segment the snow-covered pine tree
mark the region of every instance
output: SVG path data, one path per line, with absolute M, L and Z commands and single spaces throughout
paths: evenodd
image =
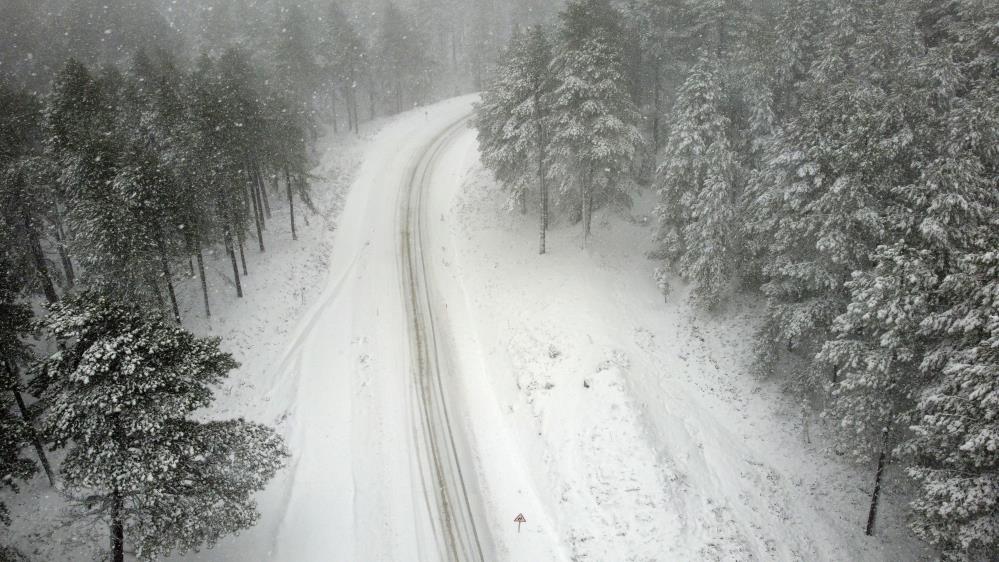
M 58 299 L 55 287 L 54 274 L 42 249 L 42 244 L 54 207 L 55 194 L 51 186 L 54 172 L 50 162 L 41 156 L 40 104 L 34 96 L 10 91 L 0 83 L 0 215 L 7 228 L 9 260 L 8 265 L 18 270 L 33 289 L 39 289 L 51 303 Z M 67 269 L 67 276 L 71 276 L 71 269 Z
M 87 280 L 132 301 L 155 301 L 161 296 L 155 285 L 155 262 L 150 259 L 153 254 L 143 233 L 143 226 L 131 212 L 137 193 L 115 181 L 123 161 L 123 132 L 128 129 L 121 108 L 125 105 L 123 76 L 110 68 L 96 78 L 80 63 L 69 60 L 57 78 L 46 108 L 49 155 L 59 168 L 58 185 L 68 205 L 67 219 L 73 231 L 73 247 L 82 264 Z
M 667 266 L 683 277 L 695 282 L 695 294 L 702 303 L 710 307 L 719 304 L 739 271 L 742 235 L 738 215 L 744 180 L 739 158 L 730 139 L 732 124 L 724 109 L 724 96 L 718 60 L 704 58 L 695 65 L 678 93 L 670 122 L 670 135 L 664 153 L 664 163 L 659 171 L 661 203 L 657 210 L 659 226 L 655 256 L 666 261 Z
M 920 325 L 920 334 L 928 343 L 919 368 L 931 381 L 916 395 L 917 403 L 910 421 L 912 436 L 899 447 L 910 461 L 909 473 L 921 486 L 913 507 L 912 527 L 919 536 L 942 549 L 945 560 L 985 560 L 999 548 L 999 454 L 999 323 L 995 314 L 999 307 L 999 193 L 994 189 L 999 180 L 999 36 L 995 27 L 982 23 L 999 19 L 999 5 L 963 0 L 945 8 L 924 5 L 920 20 L 928 49 L 918 69 L 924 81 L 921 104 L 933 111 L 934 120 L 927 119 L 934 158 L 925 166 L 918 189 L 909 190 L 906 201 L 918 217 L 911 227 L 921 244 L 936 255 L 938 284 L 930 297 L 939 305 Z
M 207 214 L 203 229 L 198 234 L 206 240 L 212 239 L 221 240 L 231 263 L 233 279 L 237 297 L 242 298 L 243 294 L 236 251 L 238 234 L 237 230 L 245 228 L 244 198 L 239 196 L 246 191 L 240 189 L 241 183 L 233 184 L 231 169 L 234 161 L 228 154 L 228 128 L 232 126 L 225 118 L 225 113 L 219 106 L 223 98 L 221 82 L 216 63 L 204 53 L 198 60 L 190 77 L 187 89 L 188 109 L 190 116 L 191 139 L 188 177 L 198 180 L 200 199 L 206 203 L 203 208 Z
M 287 454 L 281 438 L 265 426 L 241 420 L 201 422 L 190 417 L 195 411 L 211 405 L 214 388 L 238 365 L 230 355 L 220 350 L 218 339 L 202 339 L 103 295 L 87 292 L 71 297 L 52 307 L 43 325 L 50 336 L 66 347 L 37 366 L 41 398 L 47 406 L 43 419 L 46 435 L 58 446 L 68 448 L 61 470 L 69 493 L 81 500 L 87 512 L 105 519 L 110 526 L 112 561 L 123 561 L 124 540 L 132 542 L 140 558 L 148 559 L 213 544 L 221 537 L 251 526 L 259 518 L 252 497 L 281 467 Z
M 262 116 L 261 99 L 255 73 L 247 52 L 237 49 L 228 49 L 220 58 L 217 65 L 217 86 L 218 98 L 214 109 L 217 113 L 219 141 L 215 146 L 220 157 L 221 173 L 219 177 L 226 193 L 237 240 L 242 252 L 242 242 L 250 225 L 254 225 L 259 250 L 264 253 L 265 247 L 263 235 L 264 221 L 262 202 L 251 171 L 254 166 L 254 153 L 266 133 Z M 308 119 L 309 113 L 303 109 L 297 118 L 304 121 Z M 302 103 L 303 108 L 309 106 L 307 101 L 297 100 L 293 103 Z M 246 271 L 245 258 L 241 256 L 245 275 Z
M 643 92 L 642 109 L 650 125 L 649 137 L 651 142 L 650 153 L 655 158 L 663 144 L 664 132 L 663 119 L 671 106 L 675 92 L 674 82 L 681 81 L 692 65 L 696 62 L 694 12 L 691 5 L 684 0 L 631 0 L 623 9 L 629 30 L 635 31 L 640 49 L 640 55 L 637 60 L 640 83 L 639 90 Z
M 21 300 L 27 285 L 22 273 L 12 266 L 11 250 L 15 247 L 5 229 L 0 229 L 0 245 L 3 249 L 0 255 L 0 416 L 4 419 L 0 423 L 11 432 L 8 440 L 4 442 L 4 462 L 15 478 L 20 478 L 18 468 L 26 471 L 27 461 L 20 463 L 19 458 L 11 448 L 18 444 L 25 445 L 30 443 L 50 483 L 55 485 L 55 479 L 40 437 L 34 427 L 35 415 L 23 396 L 24 382 L 21 377 L 21 367 L 33 359 L 30 349 L 24 342 L 32 330 L 32 314 L 30 306 Z M 14 483 L 4 478 L 4 469 L 0 467 L 0 481 L 14 488 Z M 11 409 L 16 406 L 18 418 L 13 417 Z
M 35 463 L 23 455 L 23 450 L 27 448 L 29 443 L 30 429 L 21 417 L 15 414 L 9 397 L 5 392 L 0 398 L 0 490 L 6 489 L 15 492 L 19 491 L 18 481 L 24 481 L 30 479 L 37 470 Z M 0 499 L 0 524 L 10 525 L 10 515 L 7 506 Z M 0 382 L 5 377 L 0 373 Z
M 837 338 L 825 344 L 818 358 L 829 366 L 840 368 L 842 377 L 829 410 L 847 431 L 842 435 L 857 450 L 881 446 L 880 458 L 889 453 L 884 436 L 880 440 L 870 432 L 896 429 L 896 442 L 906 440 L 906 429 L 918 415 L 915 401 L 922 388 L 938 377 L 931 349 L 940 344 L 922 328 L 924 319 L 947 305 L 948 293 L 940 288 L 965 253 L 991 250 L 981 241 L 989 239 L 990 221 L 999 208 L 999 195 L 995 191 L 994 159 L 974 141 L 969 141 L 969 132 L 995 130 L 996 122 L 968 121 L 968 99 L 961 95 L 941 97 L 938 93 L 951 87 L 952 62 L 925 58 L 925 49 L 913 46 L 910 37 L 919 37 L 917 13 L 903 10 L 881 14 L 893 23 L 892 34 L 875 27 L 880 39 L 862 39 L 868 53 L 879 57 L 869 63 L 873 75 L 880 76 L 881 84 L 870 96 L 878 105 L 860 107 L 876 112 L 857 111 L 858 116 L 869 119 L 867 126 L 849 129 L 851 137 L 864 130 L 862 158 L 861 177 L 876 188 L 872 202 L 860 210 L 876 213 L 883 226 L 886 243 L 867 256 L 874 268 L 854 271 L 852 280 L 846 284 L 851 296 L 845 312 L 833 324 Z M 877 500 L 874 494 L 867 532 L 872 534 Z M 970 115 L 983 115 L 974 108 Z
M 634 154 L 643 141 L 637 125 L 640 115 L 633 102 L 622 59 L 621 36 L 621 15 L 605 0 L 573 0 L 561 14 L 560 39 L 552 65 L 556 86 L 550 96 L 551 118 L 550 148 L 553 158 L 551 173 L 560 183 L 561 192 L 574 194 L 582 224 L 582 242 L 584 246 L 591 232 L 592 213 L 596 206 L 614 199 L 627 198 L 625 190 Z
M 29 307 L 15 300 L 23 282 L 19 281 L 7 255 L 12 247 L 8 244 L 9 238 L 0 233 L 0 242 L 4 244 L 0 258 L 0 489 L 4 488 L 18 492 L 18 480 L 26 480 L 34 474 L 37 468 L 34 462 L 23 455 L 23 451 L 29 444 L 33 435 L 30 426 L 23 417 L 23 410 L 18 414 L 14 413 L 14 399 L 21 386 L 13 366 L 30 358 L 27 348 L 20 339 L 30 325 L 31 312 Z M 10 524 L 9 512 L 0 499 L 0 524 Z
M 329 2 L 325 16 L 326 37 L 321 43 L 324 59 L 323 70 L 329 80 L 332 97 L 338 89 L 346 105 L 348 131 L 358 132 L 359 125 L 357 92 L 367 61 L 366 47 L 346 12 L 342 8 L 336 0 Z M 336 115 L 334 110 L 334 129 L 336 129 Z
M 402 112 L 407 105 L 422 102 L 430 91 L 432 63 L 427 57 L 426 39 L 420 30 L 415 27 L 409 14 L 390 0 L 384 4 L 376 46 L 373 50 L 377 51 L 377 65 L 380 81 L 383 85 L 383 93 L 390 95 L 391 109 L 394 113 Z
M 913 77 L 895 69 L 907 68 L 918 36 L 911 27 L 912 20 L 887 10 L 873 10 L 867 2 L 845 2 L 832 8 L 832 22 L 824 36 L 808 79 L 800 85 L 796 114 L 784 121 L 774 137 L 765 144 L 762 167 L 753 173 L 747 191 L 747 229 L 763 278 L 762 290 L 768 297 L 768 315 L 758 337 L 759 369 L 768 373 L 779 361 L 790 360 L 785 366 L 791 386 L 811 394 L 840 378 L 839 364 L 814 364 L 815 354 L 831 336 L 829 329 L 834 318 L 845 311 L 850 296 L 844 287 L 853 272 L 870 270 L 872 253 L 880 243 L 892 243 L 899 238 L 885 218 L 899 187 L 914 181 L 919 147 L 912 143 L 913 127 L 920 117 L 919 103 L 907 98 Z
M 315 42 L 307 17 L 301 6 L 295 4 L 288 6 L 281 6 L 279 19 L 275 23 L 274 52 L 273 57 L 278 79 L 278 88 L 292 100 L 295 108 L 302 120 L 309 121 L 314 107 L 314 97 L 319 85 L 319 69 L 312 47 Z
M 547 32 L 539 25 L 524 33 L 515 34 L 501 58 L 496 76 L 483 93 L 481 102 L 476 108 L 475 126 L 478 130 L 479 148 L 483 162 L 512 193 L 512 199 L 518 202 L 523 212 L 527 210 L 528 192 L 536 185 L 539 196 L 540 234 L 539 253 L 544 254 L 546 250 L 546 231 L 548 227 L 550 197 L 547 185 L 549 158 L 548 138 L 550 109 L 547 105 L 553 85 L 549 68 L 553 56 Z
M 999 523 L 995 517 L 999 506 L 999 343 L 999 252 L 998 223 L 993 223 L 990 250 L 968 255 L 960 260 L 957 271 L 940 283 L 939 291 L 951 303 L 950 307 L 925 319 L 921 326 L 921 332 L 940 341 L 925 358 L 922 368 L 935 374 L 933 382 L 919 394 L 912 426 L 913 435 L 902 448 L 913 460 L 908 472 L 922 487 L 913 504 L 911 526 L 918 536 L 941 548 L 947 560 L 986 560 L 999 549 Z

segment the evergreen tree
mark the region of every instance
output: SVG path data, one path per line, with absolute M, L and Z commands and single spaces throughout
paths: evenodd
M 308 122 L 311 118 L 312 110 L 315 105 L 314 97 L 318 88 L 319 70 L 312 47 L 315 42 L 308 24 L 305 13 L 300 6 L 293 5 L 286 8 L 282 7 L 277 32 L 274 55 L 274 59 L 278 77 L 278 88 L 286 93 L 294 102 L 303 119 Z
M 190 178 L 195 179 L 200 187 L 201 199 L 209 204 L 202 208 L 209 210 L 212 216 L 205 218 L 204 225 L 199 230 L 199 236 L 205 238 L 213 232 L 220 237 L 231 263 L 237 296 L 242 298 L 243 294 L 237 259 L 237 241 L 242 255 L 242 234 L 245 229 L 244 197 L 239 196 L 246 191 L 239 178 L 238 163 L 231 154 L 232 143 L 230 130 L 237 126 L 226 118 L 226 110 L 220 106 L 223 102 L 222 84 L 215 62 L 206 55 L 201 55 L 190 80 L 189 106 L 191 127 L 195 134 L 191 136 Z M 214 225 L 213 229 L 208 230 L 207 225 Z
M 637 126 L 639 115 L 626 84 L 620 44 L 620 14 L 605 0 L 578 0 L 570 3 L 562 14 L 560 45 L 552 63 L 556 84 L 549 103 L 551 110 L 550 146 L 554 160 L 551 172 L 561 181 L 562 191 L 575 193 L 583 230 L 583 245 L 591 232 L 591 218 L 595 206 L 621 196 L 636 150 L 643 141 Z
M 992 223 L 991 250 L 969 255 L 962 259 L 956 272 L 945 279 L 938 289 L 952 303 L 950 307 L 925 319 L 920 327 L 922 333 L 942 341 L 925 357 L 922 368 L 940 374 L 919 395 L 913 427 L 914 436 L 902 448 L 915 460 L 908 473 L 922 486 L 920 493 L 912 505 L 914 514 L 912 529 L 922 538 L 942 548 L 945 558 L 956 560 L 985 560 L 999 547 L 999 523 L 995 520 L 999 495 L 999 456 L 995 453 L 999 442 L 999 324 L 995 312 L 999 307 L 999 257 L 994 250 L 999 244 L 996 234 L 999 224 Z
M 13 413 L 12 397 L 19 391 L 20 381 L 15 377 L 16 372 L 12 366 L 25 361 L 31 357 L 21 339 L 30 324 L 31 312 L 27 305 L 16 302 L 19 285 L 7 255 L 12 246 L 8 245 L 9 238 L 0 236 L 0 242 L 4 243 L 4 255 L 0 256 L 0 364 L 0 446 L 0 489 L 4 488 L 18 492 L 18 480 L 28 480 L 36 471 L 35 463 L 21 454 L 31 441 L 32 429 L 23 416 L 23 409 L 20 416 Z M 10 524 L 9 513 L 4 503 L 0 500 L 0 523 Z
M 429 92 L 432 62 L 426 57 L 426 40 L 421 31 L 415 28 L 410 17 L 393 3 L 388 1 L 383 13 L 378 38 L 378 65 L 385 92 L 391 96 L 393 112 L 402 112 L 406 105 L 423 101 Z
M 658 248 L 654 255 L 665 260 L 670 268 L 695 283 L 695 293 L 700 301 L 711 307 L 720 302 L 739 272 L 742 235 L 738 218 L 744 175 L 730 137 L 733 127 L 724 110 L 724 94 L 717 60 L 704 59 L 696 65 L 680 89 L 671 119 L 670 135 L 664 154 L 664 163 L 660 171 L 660 193 Z
M 49 162 L 41 156 L 40 105 L 32 96 L 9 91 L 0 84 L 0 212 L 7 227 L 5 234 L 8 238 L 10 266 L 25 274 L 21 278 L 30 282 L 31 287 L 39 289 L 51 303 L 58 299 L 50 265 L 42 246 L 54 205 L 53 170 Z
M 322 43 L 325 56 L 324 71 L 328 78 L 331 98 L 335 96 L 338 89 L 345 102 L 348 121 L 348 129 L 357 133 L 359 124 L 357 91 L 362 80 L 362 75 L 366 71 L 367 55 L 364 43 L 346 14 L 337 1 L 329 2 L 328 10 L 325 19 L 327 37 Z M 336 129 L 336 114 L 334 110 L 334 129 Z
M 7 489 L 15 492 L 19 492 L 18 481 L 25 481 L 31 478 L 37 470 L 35 463 L 29 459 L 22 456 L 22 451 L 28 445 L 30 429 L 23 419 L 12 413 L 12 406 L 8 397 L 5 395 L 0 398 L 0 476 L 0 489 Z M 10 525 L 10 512 L 4 503 L 0 500 L 0 523 Z
M 496 79 L 483 94 L 481 103 L 477 107 L 476 125 L 478 129 L 479 148 L 485 165 L 493 170 L 498 180 L 508 187 L 525 213 L 527 206 L 527 194 L 532 185 L 538 184 L 540 211 L 540 254 L 546 251 L 545 234 L 548 226 L 549 198 L 547 183 L 549 152 L 548 144 L 551 95 L 553 84 L 549 68 L 553 57 L 549 40 L 543 28 L 536 27 L 522 35 L 515 35 L 505 53 Z
M 49 335 L 64 345 L 64 349 L 44 362 L 38 369 L 43 401 L 48 405 L 43 421 L 48 436 L 57 446 L 68 448 L 61 470 L 70 493 L 82 498 L 90 511 L 109 522 L 113 560 L 122 561 L 125 537 L 135 544 L 138 555 L 144 560 L 213 544 L 220 538 L 250 526 L 259 518 L 252 498 L 282 465 L 287 454 L 280 438 L 270 428 L 241 420 L 200 422 L 189 417 L 196 411 L 212 404 L 212 387 L 220 383 L 237 364 L 231 356 L 219 350 L 218 339 L 200 339 L 159 319 L 150 319 L 138 309 L 92 293 L 82 293 L 53 306 L 44 324 Z
M 67 220 L 72 226 L 75 252 L 79 257 L 88 281 L 122 297 L 137 302 L 158 302 L 162 298 L 156 285 L 157 266 L 155 249 L 139 211 L 146 203 L 145 195 L 136 182 L 134 150 L 128 135 L 134 132 L 134 113 L 126 110 L 130 105 L 126 77 L 111 68 L 95 78 L 81 63 L 70 60 L 58 76 L 47 109 L 49 153 L 62 172 L 58 175 L 59 189 L 68 204 Z
M 650 138 L 652 155 L 658 155 L 664 137 L 663 118 L 667 112 L 675 93 L 670 84 L 678 77 L 685 76 L 690 68 L 696 61 L 694 16 L 689 3 L 683 0 L 629 0 L 624 12 L 627 19 L 629 31 L 633 30 L 637 35 L 641 51 L 636 58 L 642 87 L 648 100 L 643 106 L 651 129 L 648 134 Z

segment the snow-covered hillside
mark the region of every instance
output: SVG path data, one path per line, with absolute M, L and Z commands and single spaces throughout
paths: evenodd
M 578 228 L 559 223 L 549 237 L 549 255 L 537 256 L 534 218 L 505 210 L 506 195 L 478 162 L 474 133 L 468 132 L 447 164 L 458 177 L 434 193 L 436 268 L 461 359 L 461 377 L 489 505 L 503 542 L 499 560 L 527 560 L 538 542 L 557 540 L 563 557 L 576 560 L 913 560 L 928 556 L 899 522 L 897 501 L 886 501 L 878 538 L 863 536 L 872 472 L 833 455 L 815 425 L 806 444 L 800 411 L 772 387 L 748 375 L 752 331 L 758 314 L 752 305 L 734 306 L 715 318 L 696 309 L 679 289 L 665 303 L 652 276 L 653 264 L 644 256 L 651 243 L 651 197 L 640 194 L 631 213 L 599 213 L 588 249 L 581 251 Z M 525 474 L 539 505 L 518 503 L 523 490 L 509 488 L 510 473 Z M 529 522 L 518 535 L 511 518 L 522 510 Z

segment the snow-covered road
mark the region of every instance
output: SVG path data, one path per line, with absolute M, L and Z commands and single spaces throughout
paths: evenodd
M 450 235 L 443 215 L 464 182 L 468 156 L 475 151 L 475 132 L 467 125 L 476 96 L 465 96 L 395 116 L 369 140 L 338 219 L 328 223 L 333 242 L 324 287 L 284 340 L 283 353 L 251 360 L 248 380 L 227 397 L 228 411 L 277 425 L 287 440 L 293 457 L 258 500 L 261 520 L 241 536 L 227 537 L 209 551 L 181 556 L 177 560 L 246 561 L 370 561 L 507 560 L 514 551 L 528 560 L 565 560 L 530 477 L 475 355 L 475 343 L 468 340 L 470 316 L 463 308 L 464 299 L 447 281 L 450 276 L 440 254 Z M 337 154 L 326 154 L 319 175 L 336 174 Z M 522 510 L 530 519 L 520 534 L 512 519 Z
M 421 480 L 440 553 L 453 561 L 484 561 L 483 544 L 488 538 L 488 530 L 484 530 L 482 539 L 476 525 L 474 502 L 475 494 L 474 481 L 465 482 L 472 474 L 465 454 L 460 454 L 458 444 L 463 441 L 452 425 L 445 385 L 445 372 L 455 373 L 445 347 L 441 344 L 443 327 L 435 320 L 434 292 L 431 286 L 432 281 L 424 251 L 427 240 L 423 225 L 426 214 L 424 194 L 434 186 L 434 172 L 440 161 L 440 156 L 467 127 L 467 120 L 463 119 L 441 133 L 416 163 L 403 186 L 399 210 L 401 233 L 402 278 L 410 328 L 410 357 L 415 386 L 417 418 L 414 422 L 414 434 L 417 444 Z
M 443 404 L 437 344 L 422 261 L 419 203 L 434 159 L 470 113 L 470 98 L 411 113 L 376 137 L 345 205 L 336 238 L 327 286 L 288 350 L 273 391 L 276 401 L 289 404 L 290 443 L 294 456 L 287 483 L 286 500 L 271 554 L 277 560 L 398 560 L 482 559 L 482 532 L 477 532 L 471 501 L 465 491 L 455 443 Z

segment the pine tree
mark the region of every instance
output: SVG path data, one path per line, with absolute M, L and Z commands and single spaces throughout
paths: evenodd
M 327 37 L 322 43 L 325 57 L 324 72 L 328 77 L 331 97 L 338 89 L 345 102 L 348 121 L 348 131 L 352 130 L 357 134 L 359 125 L 357 92 L 367 65 L 367 52 L 363 41 L 348 17 L 337 1 L 329 2 L 325 20 Z M 334 128 L 336 128 L 336 115 L 334 110 Z
M 31 280 L 31 286 L 40 290 L 51 303 L 58 299 L 50 265 L 42 246 L 55 203 L 55 194 L 52 187 L 54 173 L 50 162 L 41 155 L 40 106 L 33 96 L 11 92 L 0 84 L 0 213 L 9 229 L 6 233 L 10 238 L 10 266 L 22 272 L 33 272 L 25 278 Z
M 402 112 L 406 105 L 423 101 L 429 92 L 432 63 L 426 56 L 426 39 L 420 30 L 416 29 L 410 17 L 392 2 L 387 2 L 382 15 L 377 43 L 377 50 L 379 73 L 385 92 L 391 96 L 393 112 Z
M 192 136 L 189 178 L 196 179 L 201 200 L 207 203 L 203 208 L 210 211 L 210 216 L 206 216 L 198 233 L 199 237 L 206 240 L 214 233 L 222 242 L 232 265 L 233 281 L 238 298 L 243 297 L 236 252 L 236 241 L 245 229 L 244 198 L 239 195 L 245 192 L 237 170 L 232 169 L 237 163 L 230 154 L 232 143 L 230 129 L 236 126 L 226 118 L 226 110 L 220 106 L 223 99 L 221 80 L 214 61 L 204 53 L 199 59 L 190 79 L 188 98 Z
M 89 292 L 69 298 L 52 307 L 44 325 L 48 334 L 66 347 L 38 367 L 42 399 L 48 406 L 43 420 L 47 435 L 57 446 L 68 448 L 61 470 L 69 493 L 82 499 L 88 510 L 106 520 L 110 526 L 112 560 L 122 561 L 125 539 L 132 541 L 140 558 L 148 559 L 213 544 L 220 538 L 250 526 L 259 518 L 252 498 L 283 464 L 286 453 L 282 440 L 268 427 L 240 420 L 199 422 L 189 416 L 211 404 L 213 390 L 238 364 L 219 348 L 218 339 L 200 339 L 159 319 L 150 319 L 138 309 Z
M 136 176 L 131 143 L 126 142 L 134 124 L 130 119 L 127 79 L 112 68 L 94 78 L 82 64 L 69 60 L 58 77 L 46 110 L 47 116 L 49 155 L 62 171 L 58 176 L 59 188 L 67 203 L 67 219 L 74 232 L 74 247 L 86 273 L 88 282 L 132 301 L 150 302 L 161 297 L 156 284 L 157 266 L 155 249 L 148 235 L 148 225 L 141 221 L 135 210 L 146 202 L 133 180 Z
M 29 442 L 29 428 L 22 418 L 12 413 L 12 406 L 9 399 L 6 395 L 0 398 L 0 476 L 0 489 L 8 489 L 15 493 L 19 491 L 18 481 L 25 481 L 30 479 L 37 470 L 35 463 L 29 459 L 22 456 L 23 449 L 27 447 Z M 0 500 L 0 523 L 10 525 L 10 512 L 4 503 Z
M 477 107 L 476 125 L 483 162 L 512 193 L 513 197 L 526 213 L 528 191 L 537 183 L 540 211 L 540 253 L 545 254 L 549 212 L 549 194 L 547 184 L 549 160 L 549 106 L 553 84 L 549 68 L 552 58 L 551 47 L 544 28 L 536 27 L 522 35 L 515 35 L 503 57 L 496 79 L 483 94 L 481 103 Z
M 742 235 L 738 218 L 744 179 L 739 160 L 730 137 L 733 126 L 724 109 L 724 94 L 717 60 L 704 59 L 695 66 L 679 91 L 671 120 L 670 136 L 664 154 L 664 163 L 660 171 L 660 206 L 657 211 L 660 223 L 657 239 L 659 246 L 654 255 L 664 260 L 671 269 L 695 283 L 695 293 L 700 301 L 709 307 L 719 304 L 739 272 Z
M 694 15 L 689 3 L 683 0 L 630 0 L 624 12 L 630 30 L 636 32 L 641 54 L 636 57 L 642 82 L 641 86 L 648 100 L 643 106 L 651 129 L 648 134 L 651 142 L 651 155 L 656 156 L 663 145 L 664 131 L 663 118 L 671 105 L 675 90 L 671 85 L 676 78 L 685 76 L 696 60 Z
M 304 122 L 310 121 L 318 84 L 319 71 L 312 48 L 314 41 L 303 9 L 296 4 L 281 10 L 274 48 L 274 59 L 279 80 L 278 87 L 292 99 Z
M 637 126 L 639 116 L 626 83 L 619 35 L 621 15 L 605 0 L 578 0 L 570 3 L 562 14 L 561 40 L 552 64 L 557 85 L 551 95 L 551 123 L 550 144 L 554 160 L 551 170 L 561 183 L 561 191 L 575 193 L 583 230 L 582 241 L 584 245 L 591 232 L 591 219 L 595 206 L 622 196 L 636 150 L 643 141 Z
M 940 374 L 937 379 L 920 393 L 913 426 L 914 435 L 902 449 L 915 460 L 908 472 L 922 487 L 912 506 L 914 515 L 911 525 L 917 535 L 942 549 L 947 560 L 984 560 L 999 547 L 999 526 L 995 518 L 999 493 L 999 386 L 999 323 L 994 312 L 999 308 L 999 256 L 995 251 L 999 241 L 994 235 L 999 225 L 993 223 L 990 250 L 968 255 L 960 261 L 959 271 L 945 278 L 938 291 L 952 303 L 951 307 L 925 318 L 920 331 L 941 341 L 924 360 L 923 369 Z
M 24 409 L 18 415 L 14 414 L 12 400 L 19 391 L 21 385 L 12 366 L 30 359 L 30 353 L 20 338 L 29 330 L 31 312 L 29 307 L 15 301 L 21 285 L 10 262 L 8 253 L 13 246 L 7 244 L 9 238 L 0 235 L 4 253 L 0 258 L 0 394 L 0 462 L 0 487 L 18 492 L 17 480 L 28 480 L 37 470 L 35 463 L 21 454 L 33 438 L 31 425 L 24 418 Z M 9 514 L 5 505 L 0 500 L 0 523 L 9 524 Z

